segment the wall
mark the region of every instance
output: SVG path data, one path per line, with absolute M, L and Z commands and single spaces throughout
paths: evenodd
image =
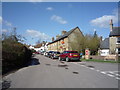
M 69 35 L 68 40 L 68 49 L 71 50 L 75 50 L 80 51 L 78 50 L 82 47 L 80 46 L 81 42 L 80 39 L 83 37 L 82 34 L 78 28 L 75 30 Z
M 104 50 L 99 50 L 100 54 L 100 56 L 105 56 L 109 55 L 109 49 L 102 49 Z
M 115 51 L 116 47 L 117 38 L 115 37 L 110 37 L 109 40 L 110 44 L 109 48 L 110 46 L 110 54 L 115 54 L 116 49 Z

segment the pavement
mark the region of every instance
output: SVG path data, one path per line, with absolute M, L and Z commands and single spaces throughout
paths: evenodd
M 27 67 L 21 69 L 14 73 L 12 73 L 8 75 L 5 77 L 4 78 L 3 86 L 6 88 L 118 88 L 118 81 L 120 81 L 120 72 L 118 69 L 118 64 L 116 63 L 111 63 L 85 62 L 71 62 L 59 61 L 56 59 L 53 60 L 49 58 L 42 55 L 35 55 L 36 61 L 39 62 L 38 64 L 34 65 L 33 64 Z

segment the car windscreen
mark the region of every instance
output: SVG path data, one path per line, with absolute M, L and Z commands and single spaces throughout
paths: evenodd
M 69 51 L 66 53 L 79 53 L 76 51 Z
M 60 52 L 55 52 L 58 54 L 60 54 Z
M 54 51 L 49 51 L 49 53 L 52 53 Z

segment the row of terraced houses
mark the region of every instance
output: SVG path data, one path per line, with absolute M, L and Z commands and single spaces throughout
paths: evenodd
M 48 51 L 58 51 L 62 52 L 66 50 L 74 50 L 75 46 L 74 48 L 72 47 L 71 46 L 72 43 L 76 42 L 76 40 L 75 38 L 80 38 L 84 37 L 84 36 L 79 27 L 76 27 L 69 31 L 68 32 L 64 30 L 60 33 L 63 35 L 57 35 L 55 40 L 53 36 L 52 40 L 53 41 L 48 44 Z M 102 39 L 99 50 L 99 54 L 104 56 L 106 55 L 119 53 L 120 55 L 120 27 L 113 27 L 113 23 L 111 19 L 110 24 L 110 33 L 107 39 L 106 37 L 103 41 Z M 78 41 L 77 41 L 77 42 L 82 43 Z

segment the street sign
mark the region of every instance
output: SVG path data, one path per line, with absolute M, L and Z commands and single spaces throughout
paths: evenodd
M 89 55 L 89 50 L 86 50 L 85 53 L 85 55 Z

